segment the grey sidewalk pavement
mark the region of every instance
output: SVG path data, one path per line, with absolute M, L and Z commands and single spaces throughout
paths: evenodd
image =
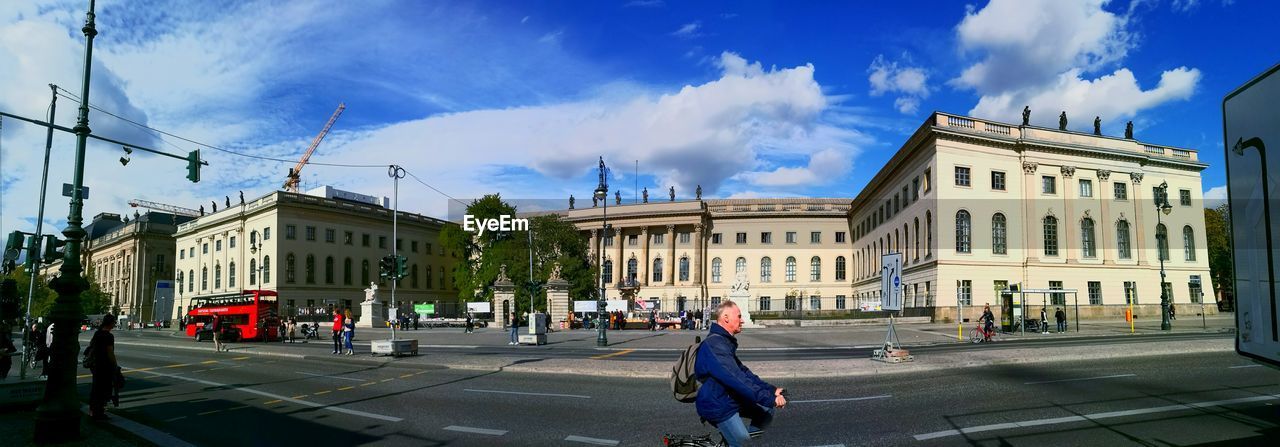
M 703 331 L 656 331 L 634 330 L 608 332 L 609 347 L 597 347 L 595 330 L 556 331 L 548 335 L 548 346 L 508 346 L 509 332 L 492 326 L 466 335 L 460 328 L 396 331 L 397 337 L 419 339 L 421 355 L 397 358 L 367 355 L 369 340 L 390 338 L 390 329 L 358 329 L 356 345 L 363 354 L 351 357 L 328 355 L 327 351 L 281 343 L 235 343 L 231 354 L 215 354 L 208 343 L 194 343 L 188 338 L 169 331 L 170 337 L 117 337 L 117 345 L 142 347 L 150 346 L 209 351 L 211 359 L 221 355 L 263 355 L 416 368 L 444 368 L 489 371 L 497 370 L 536 373 L 666 378 L 678 353 Z M 1003 364 L 1205 352 L 1222 352 L 1234 350 L 1233 338 L 1159 340 L 1159 320 L 1135 321 L 1133 334 L 1142 336 L 1143 343 L 1108 344 L 1104 350 L 1089 346 L 1020 347 L 1011 343 L 1007 348 L 998 343 L 988 349 L 935 352 L 917 356 L 913 363 L 887 364 L 862 358 L 811 359 L 750 362 L 751 369 L 764 378 L 845 377 Z M 745 330 L 740 336 L 740 350 L 850 349 L 878 347 L 884 340 L 888 325 L 871 326 L 763 328 Z M 902 345 L 907 348 L 959 343 L 956 324 L 925 324 L 895 325 Z M 1005 334 L 1004 340 L 1091 337 L 1130 337 L 1129 323 L 1122 321 L 1087 321 L 1081 322 L 1077 333 L 1073 322 L 1070 332 L 1058 334 Z M 1234 314 L 1206 317 L 1203 328 L 1199 317 L 1174 321 L 1173 334 L 1234 332 Z M 593 358 L 547 358 L 545 351 L 564 349 L 599 351 Z M 627 353 L 640 351 L 670 351 L 670 361 L 625 360 Z M 504 351 L 495 355 L 468 355 L 468 351 L 483 347 Z M 977 323 L 969 323 L 962 329 L 966 333 Z

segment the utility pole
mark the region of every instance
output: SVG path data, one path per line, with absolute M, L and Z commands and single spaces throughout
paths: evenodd
M 393 180 L 393 228 L 392 247 L 393 251 L 392 255 L 395 260 L 391 277 L 391 309 L 397 309 L 396 313 L 397 321 L 391 321 L 392 341 L 396 340 L 396 326 L 398 322 L 398 310 L 395 297 L 396 289 L 397 284 L 401 277 L 399 270 L 401 262 L 398 253 L 398 181 L 405 176 L 405 170 L 401 167 L 397 165 L 391 165 L 388 170 L 388 174 Z
M 36 353 L 30 344 L 31 318 L 31 308 L 36 279 L 42 259 L 29 251 L 28 256 L 30 262 L 28 298 L 22 332 L 26 335 L 23 339 L 24 356 L 20 371 L 20 379 L 25 380 L 27 371 L 28 359 Z M 46 144 L 36 227 L 34 238 L 38 241 L 42 235 L 42 228 L 47 187 L 48 171 L 53 133 L 53 128 L 49 127 L 47 133 Z M 52 125 L 56 115 L 57 85 L 49 84 L 52 91 L 48 120 Z

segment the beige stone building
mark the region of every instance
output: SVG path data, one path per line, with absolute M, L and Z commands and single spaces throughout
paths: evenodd
M 277 192 L 197 218 L 178 227 L 176 235 L 177 295 L 174 317 L 186 314 L 193 298 L 230 294 L 254 288 L 279 292 L 281 312 L 288 315 L 331 306 L 351 309 L 358 316 L 369 283 L 380 283 L 376 299 L 390 305 L 391 285 L 379 278 L 379 260 L 392 252 L 392 210 L 376 198 L 323 187 L 305 194 Z M 399 212 L 396 242 L 400 255 L 407 257 L 409 273 L 396 287 L 396 303 L 407 310 L 415 303 L 456 302 L 457 290 L 448 274 L 457 260 L 438 243 L 439 232 L 448 222 L 403 211 Z
M 805 199 L 667 200 L 607 207 L 608 233 L 602 229 L 603 206 L 557 211 L 589 237 L 594 263 L 602 252 L 608 297 L 658 302 L 663 311 L 700 309 L 727 296 L 739 273 L 750 283 L 751 312 L 842 311 L 879 303 L 881 254 L 903 253 L 904 313 L 953 321 L 962 305 L 965 318 L 976 319 L 986 302 L 1001 313 L 997 290 L 1018 284 L 1024 289 L 1076 289 L 1076 294 L 1043 295 L 1044 304 L 1070 305 L 1073 317 L 1077 298 L 1081 317 L 1120 316 L 1132 300 L 1137 316 L 1158 316 L 1160 297 L 1160 257 L 1164 257 L 1165 286 L 1183 313 L 1197 313 L 1203 290 L 1211 290 L 1203 216 L 1200 172 L 1207 167 L 1193 150 L 1167 147 L 1129 139 L 1029 126 L 1019 126 L 936 112 L 919 128 L 854 199 Z M 1167 182 L 1169 212 L 1158 216 L 1153 194 Z M 1042 295 L 1028 295 L 1028 315 L 1038 318 Z

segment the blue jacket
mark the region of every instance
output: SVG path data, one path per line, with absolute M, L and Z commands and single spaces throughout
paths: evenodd
M 696 406 L 698 414 L 702 419 L 717 424 L 740 412 L 743 407 L 751 408 L 756 405 L 772 408 L 775 404 L 776 387 L 765 382 L 749 370 L 736 356 L 737 340 L 716 322 L 710 325 L 710 334 L 702 343 L 699 349 L 695 366 L 695 375 L 702 383 L 696 398 Z

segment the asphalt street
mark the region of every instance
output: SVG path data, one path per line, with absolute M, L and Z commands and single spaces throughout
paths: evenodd
M 197 445 L 659 445 L 663 433 L 709 433 L 715 429 L 699 423 L 693 405 L 674 401 L 665 380 L 453 370 L 416 364 L 394 363 L 365 365 L 324 359 L 293 359 L 122 345 L 118 352 L 129 381 L 117 414 L 159 429 Z M 776 383 L 789 389 L 793 403 L 780 411 L 765 437 L 764 445 L 1191 445 L 1226 442 L 1253 445 L 1280 434 L 1280 373 L 1227 352 L 1056 363 L 1007 365 L 841 379 L 795 379 Z

